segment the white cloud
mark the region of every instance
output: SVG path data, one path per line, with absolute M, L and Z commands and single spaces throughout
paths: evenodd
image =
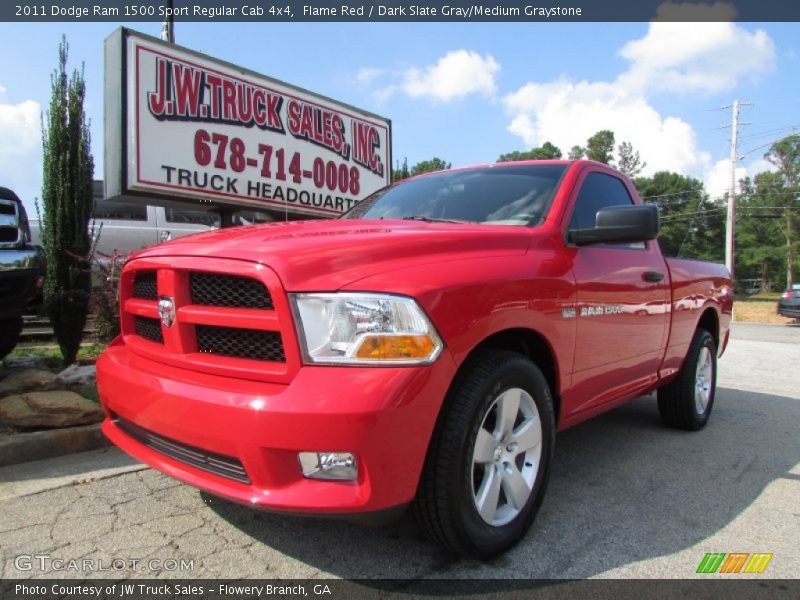
M 750 163 L 746 168 L 750 176 L 753 176 L 762 172 L 768 171 L 769 172 L 775 172 L 778 170 L 777 166 L 770 162 L 764 158 L 757 158 Z
M 704 173 L 703 178 L 706 190 L 711 198 L 720 198 L 730 191 L 730 159 L 724 159 L 716 162 Z M 737 166 L 735 175 L 736 179 L 736 192 L 740 192 L 740 180 L 746 177 L 753 177 L 759 173 L 767 171 L 772 172 L 776 171 L 776 167 L 768 161 L 762 158 L 758 158 L 746 165 Z
M 368 67 L 363 68 L 359 69 L 356 75 L 356 81 L 361 84 L 367 84 L 371 82 L 381 76 L 385 73 L 384 69 Z
M 475 93 L 491 96 L 495 94 L 497 89 L 495 78 L 501 67 L 491 55 L 483 56 L 476 52 L 462 49 L 448 52 L 434 64 L 423 67 L 409 67 L 399 74 L 399 81 L 375 92 L 374 95 L 378 100 L 385 101 L 399 90 L 414 98 L 423 97 L 437 101 L 446 102 Z
M 541 84 L 529 83 L 504 98 L 504 103 L 515 115 L 508 127 L 509 131 L 521 137 L 527 147 L 538 145 L 549 139 L 566 151 L 574 145 L 583 145 L 588 137 L 601 129 L 609 129 L 615 132 L 617 143 L 628 140 L 647 162 L 647 173 L 660 170 L 697 171 L 711 160 L 708 154 L 698 149 L 694 129 L 687 122 L 675 117 L 662 117 L 641 95 L 630 93 L 615 85 L 603 82 L 573 82 L 563 79 L 556 82 Z
M 32 100 L 26 100 L 17 104 L 4 103 L 6 89 L 0 86 L 0 138 L 3 142 L 0 146 L 0 185 L 11 188 L 25 201 L 26 207 L 32 208 L 34 196 L 40 195 L 41 167 L 41 125 L 40 121 L 41 109 L 40 104 Z
M 713 92 L 730 89 L 743 78 L 759 76 L 773 68 L 775 57 L 774 44 L 763 31 L 750 32 L 732 23 L 649 23 L 647 35 L 625 45 L 620 54 L 630 62 L 629 68 L 612 81 L 575 81 L 565 77 L 550 82 L 530 82 L 502 98 L 511 119 L 506 129 L 522 139 L 527 148 L 550 141 L 567 151 L 572 145 L 583 145 L 590 136 L 602 128 L 614 131 L 617 143 L 629 140 L 647 163 L 644 175 L 660 170 L 670 170 L 697 176 L 707 174 L 716 182 L 719 176 L 709 154 L 698 147 L 696 132 L 688 122 L 676 116 L 662 115 L 650 104 L 649 95 L 658 92 Z
M 668 91 L 676 93 L 711 93 L 732 90 L 742 78 L 756 79 L 773 70 L 775 59 L 775 45 L 763 29 L 751 32 L 733 23 L 676 23 L 656 22 L 650 24 L 646 35 L 642 38 L 628 42 L 621 50 L 620 54 L 631 63 L 629 69 L 618 80 L 618 85 L 630 90 L 653 91 Z
M 730 191 L 730 159 L 724 159 L 716 162 L 706 171 L 703 177 L 706 191 L 711 198 L 720 198 Z M 748 173 L 746 168 L 742 166 L 737 166 L 736 171 L 736 191 L 740 189 L 738 184 L 739 180 L 745 177 Z

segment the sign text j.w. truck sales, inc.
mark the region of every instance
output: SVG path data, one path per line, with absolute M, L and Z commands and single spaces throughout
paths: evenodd
M 388 184 L 391 165 L 389 120 L 208 57 L 121 28 L 106 40 L 106 196 L 123 196 L 170 201 L 181 200 L 245 206 L 321 216 L 337 216 L 371 193 Z

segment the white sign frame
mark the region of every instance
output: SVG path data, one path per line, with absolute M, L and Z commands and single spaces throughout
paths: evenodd
M 106 39 L 105 156 L 106 198 L 152 204 L 259 209 L 318 217 L 336 217 L 391 181 L 391 120 L 237 66 L 121 27 Z

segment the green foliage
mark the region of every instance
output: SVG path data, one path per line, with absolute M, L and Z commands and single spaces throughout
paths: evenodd
M 392 177 L 391 181 L 396 182 L 408 178 L 410 175 L 407 158 L 404 158 L 402 165 L 398 165 L 398 168 L 392 170 Z
M 127 257 L 114 249 L 113 256 L 100 255 L 93 249 L 91 256 L 91 261 L 94 271 L 100 280 L 100 286 L 93 291 L 90 304 L 96 330 L 97 340 L 107 344 L 120 333 L 119 298 L 119 283 L 121 272 Z M 97 231 L 97 237 L 101 235 L 103 231 Z
M 87 227 L 92 207 L 92 184 L 94 165 L 90 150 L 90 134 L 84 111 L 85 85 L 83 73 L 74 70 L 70 78 L 67 73 L 68 43 L 62 38 L 58 55 L 58 66 L 51 76 L 51 99 L 48 112 L 43 117 L 43 135 L 42 244 L 46 253 L 47 270 L 44 288 L 45 306 L 51 320 L 56 338 L 66 364 L 75 361 L 87 315 L 89 294 L 91 288 L 90 271 L 87 259 L 90 249 Z
M 574 145 L 570 150 L 568 154 L 568 160 L 579 160 L 583 159 L 586 153 L 586 148 L 578 145 Z
M 443 170 L 450 169 L 452 165 L 441 158 L 435 157 L 429 160 L 422 161 L 413 166 L 409 175 L 413 176 L 425 173 Z
M 701 259 L 719 262 L 724 259 L 724 225 L 725 213 L 717 203 L 709 199 L 701 181 L 675 173 L 663 171 L 655 173 L 652 177 L 640 177 L 633 180 L 644 202 L 658 205 L 661 217 L 661 231 L 658 239 L 663 253 L 667 256 Z
M 618 147 L 618 156 L 617 167 L 619 171 L 632 178 L 638 176 L 647 164 L 641 160 L 639 152 L 634 150 L 631 142 L 623 141 Z
M 783 206 L 783 223 L 782 227 L 785 246 L 786 284 L 788 289 L 797 281 L 794 275 L 800 261 L 800 247 L 797 242 L 800 238 L 800 233 L 796 211 L 800 209 L 800 135 L 794 134 L 783 138 L 772 145 L 769 151 L 765 154 L 765 158 L 778 167 L 784 187 L 783 192 L 780 197 L 775 197 L 775 206 Z
M 737 276 L 741 279 L 761 279 L 763 288 L 768 290 L 774 287 L 781 289 L 783 278 L 786 272 L 786 238 L 783 230 L 784 220 L 780 205 L 784 200 L 786 189 L 782 174 L 765 172 L 756 175 L 754 179 L 747 178 L 741 181 L 741 192 L 737 199 L 735 252 Z
M 528 151 L 515 151 L 501 155 L 496 162 L 510 162 L 532 160 L 537 160 L 558 159 L 562 158 L 562 150 L 547 140 L 541 147 L 535 147 Z
M 769 151 L 765 154 L 765 158 L 777 167 L 782 175 L 788 187 L 793 188 L 800 186 L 800 134 L 794 134 L 783 138 L 772 145 Z
M 609 165 L 613 163 L 613 154 L 615 142 L 615 136 L 613 132 L 609 130 L 600 130 L 587 140 L 586 153 L 586 158 Z

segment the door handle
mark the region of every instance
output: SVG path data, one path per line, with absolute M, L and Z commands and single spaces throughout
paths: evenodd
M 664 273 L 659 272 L 655 271 L 647 271 L 643 273 L 643 277 L 644 281 L 649 282 L 656 283 L 661 282 L 664 278 Z

